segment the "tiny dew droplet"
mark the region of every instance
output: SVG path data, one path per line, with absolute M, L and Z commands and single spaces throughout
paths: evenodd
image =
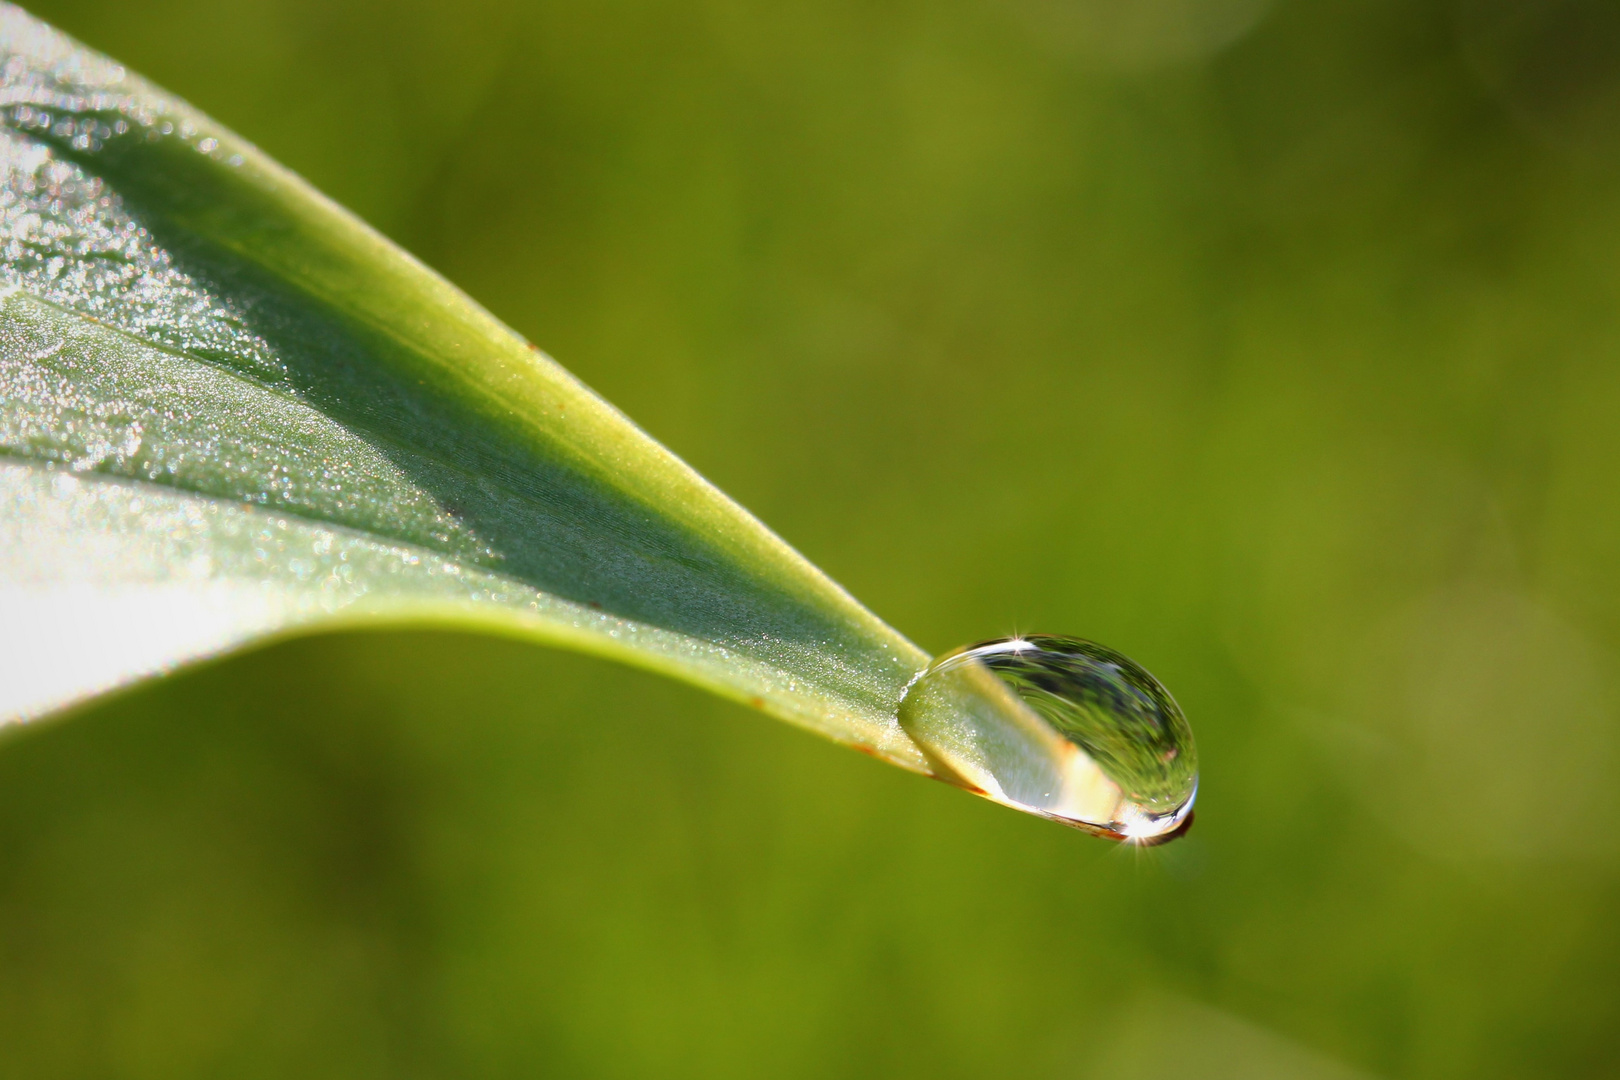
M 1190 727 L 1173 698 L 1155 678 L 1128 657 L 1095 643 L 1074 637 L 1031 635 L 981 643 L 949 652 L 936 659 L 909 687 L 899 707 L 898 720 L 943 779 L 1010 806 L 1122 841 L 1151 845 L 1176 838 L 1189 826 L 1198 783 L 1196 751 Z

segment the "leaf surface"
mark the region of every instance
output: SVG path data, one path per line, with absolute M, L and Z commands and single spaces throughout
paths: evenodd
M 0 688 L 0 719 L 38 716 L 122 684 L 268 636 L 338 625 L 429 623 L 480 628 L 619 659 L 686 680 L 924 773 L 928 765 L 894 719 L 899 698 L 928 657 L 571 375 L 431 271 L 208 117 L 10 6 L 0 10 Z

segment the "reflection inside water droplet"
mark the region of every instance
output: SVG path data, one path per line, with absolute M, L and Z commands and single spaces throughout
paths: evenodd
M 1189 825 L 1197 787 L 1197 760 L 1192 734 L 1183 714 L 1165 688 L 1138 664 L 1111 649 L 1079 638 L 1033 635 L 978 644 L 942 655 L 911 685 L 899 708 L 899 721 L 944 779 L 1011 806 L 1121 840 L 1151 845 L 1178 837 Z

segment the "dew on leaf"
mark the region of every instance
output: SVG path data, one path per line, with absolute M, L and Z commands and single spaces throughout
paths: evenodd
M 1198 780 L 1196 751 L 1190 727 L 1173 698 L 1153 676 L 1127 657 L 1104 646 L 1072 636 L 1030 635 L 981 643 L 943 654 L 910 686 L 899 708 L 899 722 L 942 778 L 1004 804 L 1058 820 L 1103 835 L 1144 845 L 1178 837 L 1189 826 Z

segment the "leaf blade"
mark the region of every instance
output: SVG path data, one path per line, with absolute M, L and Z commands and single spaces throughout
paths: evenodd
M 12 7 L 0 12 L 0 168 L 4 168 L 5 299 L 0 307 L 0 447 L 7 548 L 0 584 L 13 611 L 59 605 L 70 628 L 119 623 L 118 609 L 172 605 L 178 625 L 216 628 L 145 652 L 110 641 L 81 653 L 125 658 L 73 690 L 0 690 L 0 713 L 40 712 L 130 678 L 272 634 L 343 622 L 453 620 L 599 653 L 665 671 L 923 772 L 928 767 L 893 718 L 900 693 L 928 658 L 696 473 L 445 281 L 224 128 Z M 0 650 L 0 684 L 16 688 L 43 667 L 39 649 L 15 639 Z M 313 594 L 306 582 L 350 558 L 370 579 Z M 87 533 L 106 550 L 64 558 Z M 210 624 L 207 613 L 222 604 L 238 613 Z

